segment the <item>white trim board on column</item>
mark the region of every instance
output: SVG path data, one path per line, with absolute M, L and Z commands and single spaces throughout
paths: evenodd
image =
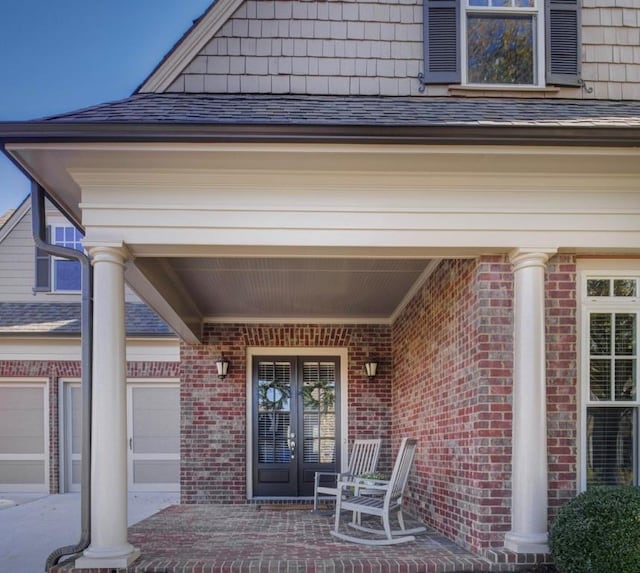
M 348 348 L 338 347 L 248 347 L 246 354 L 246 437 L 246 473 L 247 499 L 253 499 L 253 483 L 251 470 L 253 463 L 253 421 L 252 380 L 253 376 L 252 364 L 254 356 L 326 356 L 331 355 L 340 357 L 340 419 L 341 453 L 340 466 L 342 471 L 346 471 L 348 463 Z

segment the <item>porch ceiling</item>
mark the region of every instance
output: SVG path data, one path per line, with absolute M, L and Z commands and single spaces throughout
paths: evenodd
M 189 258 L 164 258 L 161 263 L 167 278 L 186 295 L 204 321 L 334 320 L 374 322 L 389 322 L 426 277 L 432 259 L 282 258 L 235 258 L 231 257 Z

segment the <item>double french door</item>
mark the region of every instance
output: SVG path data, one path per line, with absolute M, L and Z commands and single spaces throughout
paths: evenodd
M 312 495 L 315 471 L 336 471 L 339 454 L 339 378 L 340 366 L 338 357 L 260 357 L 253 358 L 253 496 L 295 497 Z

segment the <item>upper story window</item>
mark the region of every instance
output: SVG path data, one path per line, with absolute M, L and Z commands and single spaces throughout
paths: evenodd
M 542 87 L 546 84 L 563 85 L 580 85 L 580 73 L 579 0 L 424 0 L 424 73 L 421 78 L 425 84 L 460 84 L 472 86 L 520 87 Z
M 81 269 L 79 261 L 53 257 L 52 260 L 52 290 L 60 292 L 77 291 L 81 290 Z M 83 236 L 75 227 L 69 226 L 52 226 L 53 234 L 53 244 L 81 251 L 83 250 L 82 243 Z
M 544 76 L 544 68 L 540 69 L 540 65 L 544 60 L 544 42 L 538 40 L 543 36 L 543 19 L 540 14 L 540 1 L 532 0 L 465 0 L 465 15 L 462 21 L 462 36 L 467 39 L 461 44 L 464 60 L 462 83 L 466 84 L 499 85 L 538 85 Z
M 638 485 L 640 481 L 639 470 L 640 435 L 638 429 L 640 405 L 638 357 L 639 353 L 638 337 L 639 333 L 640 301 L 638 297 L 640 277 L 620 274 L 600 275 L 584 274 L 582 286 L 582 461 L 582 487 L 609 485 Z
M 45 292 L 77 292 L 81 290 L 81 267 L 79 261 L 50 256 L 36 248 L 36 266 L 35 271 L 36 277 L 34 290 Z M 47 227 L 47 238 L 53 244 L 81 251 L 83 250 L 82 244 L 83 234 L 74 227 L 65 222 L 55 222 Z

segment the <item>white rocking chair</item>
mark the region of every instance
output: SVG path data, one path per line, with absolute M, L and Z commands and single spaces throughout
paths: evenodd
M 336 482 L 352 480 L 354 477 L 375 472 L 377 466 L 381 444 L 381 439 L 355 439 L 349 462 L 348 471 L 344 473 L 328 472 L 316 472 L 314 483 L 314 504 L 313 511 L 317 511 L 318 507 L 319 495 L 321 494 L 333 496 L 337 496 L 338 490 L 337 486 L 320 485 L 320 481 L 323 476 L 331 476 L 336 479 Z
M 335 527 L 330 533 L 339 539 L 367 545 L 387 545 L 407 542 L 415 540 L 414 534 L 423 532 L 427 529 L 422 526 L 406 530 L 402 513 L 403 493 L 407 483 L 416 448 L 417 440 L 407 438 L 403 438 L 395 463 L 390 481 L 358 479 L 338 482 L 338 494 L 336 498 Z M 361 531 L 384 536 L 386 539 L 375 539 L 352 536 L 339 531 L 341 510 L 353 511 L 353 517 L 350 526 Z M 361 525 L 360 514 L 367 514 L 377 516 L 382 519 L 383 529 L 366 527 Z M 390 526 L 390 516 L 392 512 L 396 512 L 400 530 L 392 530 Z M 343 499 L 342 492 L 347 488 L 353 490 L 355 481 L 354 495 Z

